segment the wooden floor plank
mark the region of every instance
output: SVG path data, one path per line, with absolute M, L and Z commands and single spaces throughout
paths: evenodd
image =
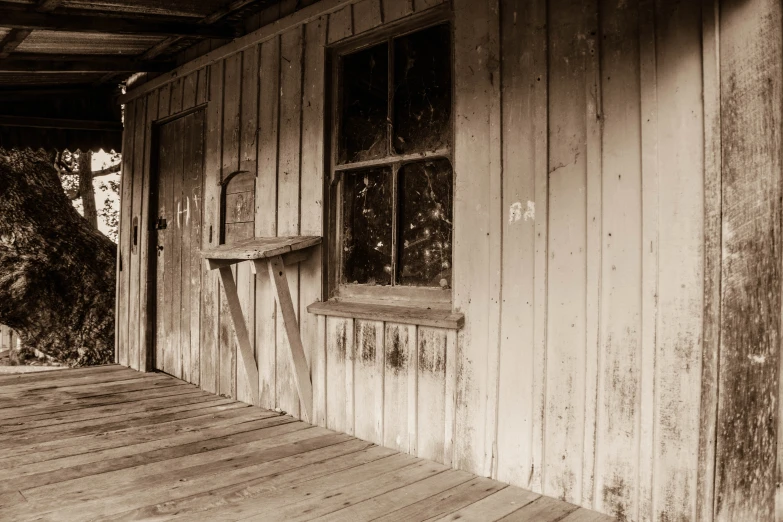
M 436 495 L 473 479 L 475 475 L 462 471 L 452 470 L 441 473 L 429 478 L 348 506 L 323 516 L 313 519 L 322 522 L 343 522 L 372 520 L 388 513 L 402 508 Z
M 0 520 L 302 520 L 339 521 L 390 520 L 523 520 L 575 522 L 605 522 L 613 519 L 569 504 L 397 452 L 282 415 L 209 394 L 165 374 L 140 373 L 114 365 L 93 368 L 61 370 L 33 375 L 0 376 Z
M 120 431 L 120 436 L 108 437 L 96 437 L 92 436 L 75 439 L 69 439 L 67 443 L 44 443 L 40 449 L 33 445 L 28 450 L 15 451 L 13 455 L 5 456 L 0 449 L 0 469 L 11 468 L 49 460 L 115 448 L 122 448 L 147 442 L 175 437 L 186 431 L 193 433 L 202 433 L 206 431 L 216 431 L 222 428 L 230 429 L 235 425 L 239 431 L 250 431 L 253 427 L 270 426 L 277 422 L 291 422 L 276 416 L 268 419 L 255 420 L 254 412 L 246 412 L 246 408 L 215 414 L 216 419 L 202 418 L 186 423 L 176 421 L 164 426 L 156 426 Z M 77 439 L 79 444 L 73 444 Z
M 257 515 L 245 520 L 259 522 L 269 522 L 277 520 L 296 521 L 302 521 L 311 520 L 315 517 L 330 513 L 344 507 L 349 506 L 398 489 L 411 484 L 416 484 L 446 471 L 446 467 L 431 461 L 419 460 L 396 471 L 376 475 L 366 487 L 357 487 L 353 484 L 334 490 L 329 490 L 319 495 L 309 495 L 305 498 L 275 511 L 263 510 Z
M 22 384 L 30 382 L 44 382 L 48 379 L 54 379 L 63 376 L 71 378 L 76 378 L 86 374 L 94 376 L 104 373 L 115 372 L 121 372 L 125 373 L 134 371 L 122 366 L 113 364 L 111 365 L 86 367 L 80 368 L 66 368 L 37 373 L 18 374 L 0 375 L 0 386 L 18 384 Z
M 317 483 L 321 480 L 330 480 L 334 473 L 346 469 L 351 469 L 395 456 L 393 451 L 375 446 L 367 442 L 354 439 L 345 443 L 245 470 L 245 482 L 236 482 L 237 476 L 225 477 L 232 483 L 215 489 L 201 487 L 197 493 L 122 514 L 105 520 L 178 519 L 218 520 L 226 518 L 237 519 L 253 515 L 258 512 L 258 501 L 264 506 L 260 509 L 273 509 L 274 501 L 285 501 L 292 488 L 304 487 L 302 483 Z
M 122 415 L 137 414 L 149 414 L 170 408 L 217 401 L 232 401 L 193 389 L 193 392 L 172 397 L 164 397 L 140 400 L 127 403 L 119 403 L 106 406 L 94 406 L 71 411 L 54 414 L 42 414 L 0 421 L 0 434 L 4 434 L 22 430 L 36 430 L 48 427 L 59 426 L 75 422 L 90 421 L 102 422 L 102 418 Z
M 123 393 L 77 400 L 73 399 L 54 404 L 42 403 L 38 401 L 17 401 L 22 405 L 5 409 L 0 409 L 0 419 L 6 419 L 24 417 L 32 415 L 49 414 L 77 410 L 91 406 L 98 406 L 130 402 L 144 398 L 167 397 L 190 393 L 196 390 L 200 393 L 205 394 L 191 385 L 184 385 L 160 389 L 151 391 L 147 390 Z
M 161 403 L 161 407 L 124 412 L 106 412 L 73 419 L 61 417 L 55 419 L 47 418 L 9 426 L 0 426 L 0 441 L 16 439 L 21 434 L 13 432 L 28 433 L 38 435 L 64 433 L 74 430 L 111 423 L 119 419 L 127 420 L 140 419 L 155 415 L 172 414 L 226 404 L 234 403 L 232 399 L 221 398 L 213 396 L 202 396 L 195 398 L 186 395 L 177 397 L 181 399 L 173 403 L 166 397 L 167 403 Z
M 439 522 L 453 521 L 468 522 L 474 522 L 495 521 L 514 512 L 538 499 L 542 495 L 514 487 L 507 487 L 497 492 L 463 508 L 438 519 Z
M 109 418 L 112 422 L 73 427 L 67 424 L 68 429 L 52 430 L 42 433 L 30 432 L 2 441 L 1 445 L 3 449 L 0 453 L 0 459 L 3 455 L 2 451 L 8 451 L 21 448 L 22 451 L 39 451 L 35 448 L 45 448 L 47 443 L 60 445 L 65 444 L 78 444 L 74 439 L 90 436 L 110 437 L 115 432 L 137 428 L 143 428 L 155 425 L 161 426 L 175 421 L 196 420 L 200 417 L 209 417 L 208 423 L 215 418 L 214 415 L 225 411 L 242 410 L 248 410 L 248 406 L 232 402 L 226 404 L 214 405 L 196 409 L 192 408 L 177 412 L 167 411 L 153 415 L 126 417 L 116 420 Z M 178 426 L 191 426 L 191 423 L 182 423 Z
M 614 517 L 585 509 L 583 508 L 579 508 L 568 515 L 564 518 L 559 520 L 558 522 L 612 522 L 616 520 Z
M 0 472 L 0 477 L 5 478 L 48 472 L 68 468 L 81 469 L 88 466 L 92 470 L 97 468 L 120 469 L 115 467 L 119 461 L 126 466 L 142 464 L 156 459 L 163 460 L 192 453 L 203 452 L 265 438 L 264 429 L 281 424 L 295 422 L 291 417 L 281 416 L 258 421 L 217 428 L 212 428 L 184 432 L 171 437 L 144 442 L 109 448 L 103 450 L 81 453 L 23 465 Z
M 167 375 L 159 373 L 142 373 L 125 368 L 121 370 L 105 371 L 97 374 L 83 373 L 76 376 L 72 376 L 58 372 L 49 372 L 44 374 L 37 380 L 23 383 L 7 384 L 0 387 L 0 395 L 12 394 L 21 391 L 32 392 L 40 390 L 50 391 L 101 384 L 119 383 L 142 380 L 171 380 Z
M 411 521 L 421 521 L 435 519 L 463 508 L 508 486 L 489 479 L 477 477 L 444 492 L 390 513 L 376 520 L 386 522 L 402 520 Z
M 160 381 L 172 382 L 161 375 L 149 377 L 138 374 L 136 375 L 123 375 L 121 380 L 111 375 L 103 375 L 98 378 L 86 376 L 76 380 L 63 379 L 58 381 L 40 382 L 7 386 L 0 388 L 0 395 L 7 399 L 32 397 L 49 398 L 57 397 L 59 393 L 65 393 L 72 391 L 83 393 L 94 388 L 117 387 L 125 384 Z
M 199 458 L 199 456 L 235 446 L 264 440 L 275 435 L 289 432 L 294 422 L 286 423 L 215 438 L 193 442 L 193 435 L 189 433 L 187 437 L 164 439 L 139 445 L 154 448 L 144 451 L 127 453 L 126 447 L 107 451 L 103 459 L 93 460 L 91 454 L 85 454 L 68 459 L 60 459 L 60 463 L 71 461 L 64 466 L 48 469 L 43 466 L 36 472 L 15 478 L 20 488 L 30 488 L 108 473 L 113 471 L 140 467 L 154 463 L 171 461 L 185 457 Z M 54 461 L 47 461 L 41 464 L 45 465 Z M 226 431 L 230 427 L 221 429 Z
M 69 518 L 107 516 L 142 507 L 158 500 L 164 501 L 181 495 L 183 491 L 191 493 L 214 488 L 216 483 L 226 483 L 228 477 L 241 482 L 256 476 L 253 470 L 261 464 L 309 451 L 342 443 L 348 437 L 335 434 L 317 436 L 319 429 L 300 429 L 294 432 L 284 433 L 255 444 L 256 451 L 239 458 L 236 453 L 232 456 L 220 455 L 216 452 L 199 453 L 140 466 L 131 467 L 116 471 L 30 489 L 21 489 L 28 502 L 35 502 L 35 511 L 40 514 L 56 511 L 56 518 Z M 290 429 L 301 423 L 290 423 L 269 430 L 280 428 Z M 107 506 L 105 500 L 106 494 L 112 497 L 111 505 Z M 312 432 L 317 435 L 311 438 L 306 432 Z
M 552 522 L 560 521 L 565 517 L 578 509 L 578 506 L 572 505 L 556 499 L 542 496 L 518 510 L 513 512 L 500 520 L 504 522 L 525 522 L 529 521 Z

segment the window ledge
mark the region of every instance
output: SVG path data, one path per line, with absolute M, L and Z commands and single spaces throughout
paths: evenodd
M 308 312 L 316 315 L 320 315 L 390 322 L 459 330 L 464 326 L 464 314 L 448 310 L 419 307 L 388 305 L 360 302 L 329 301 L 313 303 L 307 307 Z

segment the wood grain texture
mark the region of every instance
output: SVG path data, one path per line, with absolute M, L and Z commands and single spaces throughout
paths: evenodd
M 499 65 L 499 57 L 490 55 L 485 43 L 490 17 L 489 3 L 455 0 L 454 5 L 455 14 L 454 27 L 455 70 L 454 81 L 454 118 L 464 124 L 457 128 L 454 140 L 455 201 L 454 210 L 454 227 L 462 232 L 455 238 L 453 255 L 457 261 L 454 266 L 454 308 L 466 315 L 465 329 L 461 333 L 464 339 L 457 360 L 458 380 L 454 466 L 469 471 L 488 475 L 492 449 L 486 447 L 486 430 L 495 428 L 486 426 L 487 347 L 490 324 L 487 312 L 495 295 L 490 294 L 488 281 L 483 274 L 498 267 L 490 267 L 490 247 L 495 221 L 489 212 L 492 196 L 489 183 L 472 176 L 460 176 L 460 172 L 484 171 L 491 162 L 491 133 L 489 115 L 493 79 Z
M 603 130 L 603 199 L 601 297 L 601 358 L 598 381 L 598 420 L 596 430 L 595 506 L 600 511 L 621 518 L 635 516 L 638 510 L 638 497 L 636 488 L 638 473 L 640 358 L 641 354 L 642 214 L 638 202 L 641 197 L 641 107 L 638 45 L 627 45 L 628 40 L 638 41 L 638 6 L 621 1 L 606 0 L 601 2 L 602 26 L 601 69 L 604 125 Z
M 300 234 L 308 236 L 323 236 L 324 199 L 324 133 L 326 41 L 327 17 L 306 24 L 304 31 L 301 155 Z M 326 372 L 325 349 L 325 321 L 307 312 L 306 307 L 313 302 L 323 300 L 322 259 L 323 247 L 308 249 L 309 257 L 299 265 L 300 299 L 300 310 L 299 314 L 301 334 L 305 352 L 311 372 L 313 385 L 314 417 L 311 422 L 325 427 L 325 386 Z
M 266 262 L 269 277 L 273 281 L 276 299 L 280 310 L 289 350 L 288 354 L 281 354 L 282 357 L 288 357 L 292 371 L 292 376 L 299 400 L 302 404 L 302 415 L 304 419 L 313 422 L 312 385 L 307 360 L 300 333 L 296 312 L 290 292 L 291 285 L 286 276 L 286 267 L 280 255 Z M 256 261 L 257 270 L 261 271 L 260 262 Z
M 353 29 L 353 12 L 352 14 L 353 5 L 349 4 L 343 8 L 330 14 L 329 16 L 327 40 L 329 44 L 335 43 L 354 34 Z
M 349 433 L 353 432 L 353 366 L 354 320 L 326 317 L 326 367 L 328 372 L 326 382 L 326 428 Z
M 300 26 L 282 35 L 280 51 L 280 79 L 279 148 L 277 182 L 277 235 L 282 236 L 295 236 L 300 234 L 301 147 L 303 54 L 304 28 Z M 283 322 L 277 320 L 277 348 L 276 365 L 277 407 L 298 417 L 300 410 L 299 398 L 294 377 L 294 370 L 289 357 L 290 347 Z M 300 309 L 299 280 L 299 265 L 286 266 L 286 273 L 293 302 L 293 307 L 299 319 Z M 278 306 L 278 318 L 281 313 Z
M 777 2 L 759 0 L 748 2 L 727 1 L 721 3 L 720 48 L 722 168 L 722 218 L 721 331 L 716 462 L 715 520 L 770 520 L 774 515 L 778 472 L 775 468 L 778 442 L 781 308 L 781 228 L 780 224 L 781 170 L 781 65 L 783 61 L 781 17 L 781 5 Z
M 643 362 L 643 373 L 654 367 L 654 416 L 640 447 L 650 449 L 652 454 L 642 453 L 642 457 L 650 459 L 640 471 L 640 477 L 654 473 L 654 479 L 643 479 L 642 484 L 649 485 L 651 492 L 640 499 L 640 518 L 661 519 L 673 513 L 692 519 L 696 518 L 697 473 L 693 450 L 699 446 L 699 435 L 703 341 L 704 223 L 705 189 L 704 166 L 704 127 L 701 38 L 701 7 L 695 4 L 677 4 L 656 10 L 656 49 L 658 104 L 658 191 L 650 190 L 652 196 L 657 195 L 658 211 L 658 281 L 656 287 L 645 288 L 645 295 L 657 298 L 656 351 L 653 364 Z
M 502 78 L 504 137 L 503 158 L 504 170 L 514 175 L 504 175 L 503 254 L 502 307 L 502 330 L 499 374 L 500 392 L 498 401 L 497 456 L 498 480 L 527 485 L 531 478 L 531 469 L 539 467 L 533 464 L 533 440 L 528 436 L 535 426 L 542 427 L 541 408 L 536 405 L 533 388 L 537 368 L 543 368 L 543 355 L 534 343 L 535 299 L 534 291 L 535 271 L 535 227 L 538 219 L 545 219 L 540 202 L 536 201 L 536 170 L 543 160 L 536 155 L 537 148 L 547 143 L 546 122 L 536 118 L 537 104 L 546 92 L 546 36 L 544 24 L 547 2 L 540 0 L 536 2 L 514 1 L 501 3 L 503 63 L 504 73 Z M 515 213 L 517 208 L 532 208 L 539 212 L 527 218 Z
M 224 74 L 222 61 L 211 66 L 209 72 L 209 104 L 207 108 L 207 129 L 206 133 L 202 241 L 202 247 L 219 245 L 219 208 L 220 194 L 219 187 L 222 159 L 223 99 L 222 94 Z M 216 273 L 211 273 L 204 267 L 202 273 L 201 330 L 200 337 L 200 384 L 203 389 L 214 393 L 218 391 L 218 379 L 219 343 L 218 339 L 219 307 L 218 281 Z
M 409 408 L 413 406 L 415 415 L 417 392 L 416 384 L 417 376 L 416 370 L 418 361 L 416 348 L 417 343 L 415 326 L 386 323 L 384 327 L 383 407 L 383 445 L 402 452 L 416 454 L 415 449 L 411 451 L 411 443 L 415 444 L 415 417 L 413 426 L 409 426 L 410 419 Z M 413 432 L 414 438 L 411 442 L 411 428 Z
M 241 89 L 239 170 L 245 170 L 251 173 L 248 181 L 252 183 L 252 199 L 248 204 L 249 221 L 254 230 L 256 205 L 255 198 L 255 188 L 257 169 L 257 146 L 258 132 L 259 68 L 260 62 L 258 45 L 245 50 L 242 54 L 242 82 Z M 239 264 L 237 269 L 238 285 L 243 312 L 251 341 L 252 364 L 257 366 L 255 351 L 255 316 L 256 278 L 252 273 L 250 263 Z M 237 381 L 237 399 L 260 406 L 258 392 L 258 371 L 254 381 L 248 383 L 244 375 L 238 372 Z
M 549 221 L 548 244 L 549 248 L 546 374 L 546 443 L 544 448 L 543 493 L 573 502 L 581 498 L 581 465 L 583 456 L 581 445 L 584 431 L 586 342 L 586 220 L 586 159 L 586 58 L 588 54 L 585 40 L 579 36 L 586 33 L 590 5 L 579 1 L 552 1 L 549 9 L 568 14 L 552 20 L 549 29 L 550 68 L 549 73 Z
M 116 333 L 117 361 L 124 366 L 129 366 L 129 324 L 128 309 L 130 297 L 129 292 L 130 283 L 131 227 L 132 198 L 133 180 L 132 176 L 133 166 L 133 154 L 124 154 L 123 159 L 123 170 L 126 174 L 122 176 L 121 193 L 121 206 L 118 240 L 118 245 L 117 322 Z M 135 102 L 126 107 L 127 112 L 126 127 L 123 138 L 126 151 L 135 149 L 135 135 L 134 131 L 135 117 Z
M 658 349 L 660 338 L 658 329 L 659 309 L 659 288 L 667 283 L 660 281 L 661 270 L 659 266 L 661 257 L 660 246 L 662 229 L 660 225 L 665 219 L 659 212 L 666 208 L 660 195 L 661 170 L 666 164 L 666 159 L 658 157 L 659 146 L 663 146 L 667 122 L 658 103 L 659 96 L 665 100 L 668 93 L 659 87 L 658 77 L 664 78 L 665 71 L 657 61 L 658 42 L 656 38 L 659 27 L 655 14 L 655 2 L 643 0 L 639 2 L 639 24 L 641 127 L 642 224 L 642 289 L 641 364 L 639 398 L 639 451 L 638 519 L 651 519 L 655 497 L 653 472 L 656 438 L 655 419 L 660 380 L 656 379 L 659 356 Z
M 270 237 L 277 236 L 277 186 L 279 95 L 280 42 L 278 37 L 262 44 L 260 50 L 259 91 L 258 167 L 256 182 L 256 213 L 255 232 L 257 236 Z M 271 284 L 268 278 L 259 278 L 256 283 L 255 336 L 256 351 L 259 369 L 260 406 L 271 409 L 277 407 L 276 360 L 276 319 L 277 309 Z
M 721 169 L 721 128 L 720 89 L 719 4 L 719 0 L 705 0 L 702 4 L 702 68 L 704 92 L 703 98 L 704 126 L 704 274 L 704 310 L 701 397 L 696 502 L 696 521 L 709 521 L 713 520 L 718 388 L 718 369 L 720 342 L 720 315 L 721 297 L 720 293 L 721 263 L 721 224 L 722 202 Z
M 138 250 L 139 254 L 139 317 L 138 321 L 139 335 L 139 371 L 147 371 L 151 369 L 154 357 L 154 330 L 155 318 L 148 313 L 151 296 L 154 300 L 155 289 L 152 285 L 155 275 L 150 273 L 150 252 L 150 233 L 152 228 L 150 222 L 151 211 L 150 204 L 151 195 L 153 191 L 152 182 L 153 176 L 152 169 L 153 131 L 152 125 L 158 114 L 158 105 L 159 97 L 157 92 L 152 92 L 146 99 L 144 154 L 144 164 L 142 180 L 142 200 L 140 205 Z
M 360 438 L 383 446 L 384 414 L 384 384 L 385 348 L 384 323 L 377 321 L 356 320 L 353 357 L 353 393 L 355 428 L 355 435 Z
M 446 448 L 446 404 L 447 400 L 446 391 L 447 331 L 442 329 L 419 327 L 417 331 L 417 376 L 418 380 L 416 409 L 417 413 L 416 447 L 418 456 L 440 462 L 446 462 L 445 454 Z
M 135 223 L 136 230 L 131 230 L 131 249 L 129 259 L 130 271 L 128 319 L 129 323 L 128 330 L 128 356 L 130 368 L 139 369 L 140 361 L 140 325 L 139 321 L 141 304 L 139 300 L 140 296 L 140 231 L 142 204 L 144 198 L 145 144 L 147 127 L 146 118 L 146 104 L 147 100 L 143 98 L 136 103 L 134 109 L 136 113 L 134 121 L 134 143 L 138 145 L 133 148 L 134 155 L 132 176 L 133 182 L 133 198 L 131 214 L 131 225 L 133 229 Z

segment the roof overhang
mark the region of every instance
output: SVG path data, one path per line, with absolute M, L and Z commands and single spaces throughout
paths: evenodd
M 245 33 L 245 19 L 280 2 L 280 0 L 117 0 L 0 0 L 0 147 L 16 147 L 121 150 L 122 114 L 117 102 L 121 83 L 135 73 L 161 74 L 175 69 L 184 50 L 206 44 L 206 51 Z

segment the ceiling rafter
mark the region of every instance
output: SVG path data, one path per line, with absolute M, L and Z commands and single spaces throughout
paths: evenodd
M 97 14 L 89 15 L 79 14 L 35 12 L 4 8 L 0 8 L 0 19 L 3 26 L 14 29 L 31 30 L 74 31 L 72 32 L 141 35 L 166 37 L 171 36 L 185 37 L 234 38 L 237 34 L 232 28 L 216 28 L 205 24 L 147 20 L 114 17 Z
M 0 60 L 6 59 L 31 33 L 31 30 L 23 29 L 11 29 L 11 30 L 1 42 L 0 40 Z M 55 9 L 61 4 L 63 0 L 42 0 L 36 5 L 36 10 L 40 12 L 49 12 Z
M 174 62 L 166 61 L 144 60 L 119 56 L 108 56 L 104 55 L 87 57 L 68 55 L 46 55 L 27 53 L 16 53 L 0 62 L 0 72 L 24 72 L 33 71 L 42 73 L 63 72 L 162 72 L 170 70 L 175 66 Z
M 19 29 L 12 29 L 0 42 L 0 60 L 7 58 L 29 35 L 32 31 Z
M 210 14 L 199 21 L 198 24 L 209 26 L 215 23 L 237 11 L 256 1 L 257 0 L 235 0 L 223 8 Z M 182 39 L 179 37 L 169 37 L 155 45 L 144 53 L 142 54 L 141 59 L 152 59 L 157 57 L 167 49 Z

